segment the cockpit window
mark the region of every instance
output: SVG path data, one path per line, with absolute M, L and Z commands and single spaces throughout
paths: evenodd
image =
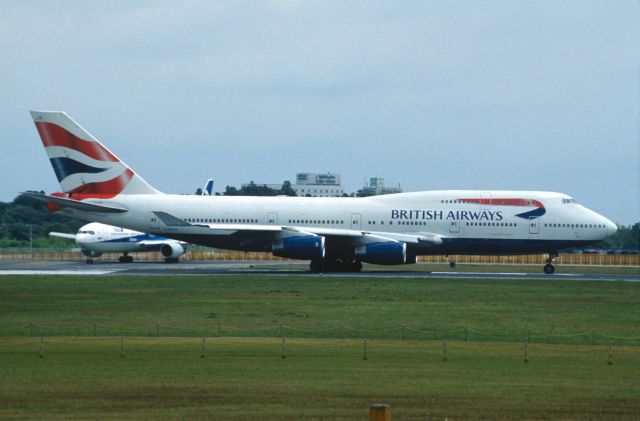
M 575 199 L 571 198 L 563 198 L 562 201 L 564 204 L 568 204 L 570 203 L 575 204 L 577 203 Z

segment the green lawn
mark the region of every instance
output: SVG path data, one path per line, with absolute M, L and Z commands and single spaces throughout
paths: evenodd
M 624 282 L 578 282 L 562 280 L 459 280 L 237 275 L 231 276 L 139 277 L 50 277 L 38 276 L 0 277 L 0 419 L 206 418 L 211 419 L 366 419 L 370 403 L 390 403 L 394 419 L 562 418 L 579 419 L 607 418 L 638 419 L 640 409 L 640 284 Z M 523 345 L 530 329 L 529 362 L 525 364 Z M 40 335 L 45 335 L 45 358 L 39 358 Z M 281 323 L 286 342 L 286 358 L 282 359 Z M 609 340 L 613 344 L 612 365 L 607 364 Z M 124 336 L 125 358 L 120 357 L 120 336 Z M 201 359 L 202 337 L 207 335 L 205 357 Z M 363 337 L 367 337 L 367 360 L 363 360 Z M 443 361 L 443 339 L 447 338 L 447 361 Z M 591 345 L 593 330 L 596 334 L 596 345 Z

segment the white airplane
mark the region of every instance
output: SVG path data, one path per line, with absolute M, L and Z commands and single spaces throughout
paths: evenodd
M 186 252 L 186 243 L 154 235 L 105 224 L 94 222 L 82 226 L 76 234 L 72 234 L 56 232 L 49 232 L 50 236 L 73 239 L 83 255 L 87 257 L 87 263 L 93 263 L 93 258 L 98 257 L 104 253 L 124 253 L 119 258 L 120 263 L 129 263 L 133 261 L 133 257 L 128 253 L 137 252 L 159 251 L 167 263 L 177 262 L 180 256 Z
M 457 190 L 414 192 L 361 198 L 263 197 L 181 195 L 163 194 L 154 188 L 89 133 L 63 112 L 32 111 L 32 116 L 63 192 L 47 195 L 28 192 L 28 196 L 47 202 L 50 210 L 88 221 L 97 221 L 205 246 L 246 251 L 270 251 L 277 256 L 311 261 L 311 271 L 360 271 L 363 262 L 390 265 L 415 263 L 418 255 L 487 254 L 491 255 L 548 253 L 549 258 L 544 268 L 545 273 L 554 273 L 553 259 L 561 249 L 584 246 L 602 240 L 616 232 L 617 226 L 605 217 L 580 205 L 571 197 L 560 193 L 527 191 Z

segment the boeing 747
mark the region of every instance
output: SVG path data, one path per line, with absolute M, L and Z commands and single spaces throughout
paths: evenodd
M 64 112 L 32 111 L 32 116 L 62 191 L 48 195 L 24 193 L 29 196 L 47 202 L 50 210 L 88 221 L 95 221 L 195 244 L 225 249 L 270 252 L 277 256 L 311 261 L 311 271 L 360 271 L 364 262 L 386 265 L 415 264 L 417 256 L 469 254 L 498 255 L 545 253 L 549 255 L 544 271 L 550 274 L 556 270 L 553 261 L 559 250 L 589 245 L 604 239 L 616 232 L 617 226 L 605 217 L 579 204 L 567 194 L 539 191 L 454 190 L 416 192 L 357 198 L 198 196 L 164 194 L 153 187 Z

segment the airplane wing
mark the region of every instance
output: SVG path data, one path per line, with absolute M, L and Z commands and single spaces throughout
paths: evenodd
M 57 232 L 51 232 L 50 231 L 49 236 L 64 238 L 76 240 L 76 235 L 74 234 L 63 233 Z
M 298 237 L 309 236 L 324 237 L 335 243 L 347 246 L 360 246 L 385 242 L 404 243 L 411 247 L 429 247 L 442 244 L 444 237 L 438 234 L 426 232 L 421 232 L 414 234 L 406 234 L 323 227 L 316 227 L 245 224 L 220 224 L 190 223 L 165 212 L 157 211 L 153 212 L 165 226 L 167 231 L 174 233 L 176 238 L 191 236 L 201 237 L 205 236 L 216 237 L 233 236 L 242 237 L 248 244 L 252 244 L 251 238 L 261 237 L 270 241 Z

